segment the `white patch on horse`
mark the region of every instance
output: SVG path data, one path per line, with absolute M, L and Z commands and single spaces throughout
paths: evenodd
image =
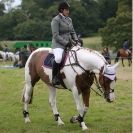
M 44 71 L 44 73 L 46 73 L 49 77 L 50 82 L 52 82 L 52 69 L 44 67 L 43 65 L 42 67 Z

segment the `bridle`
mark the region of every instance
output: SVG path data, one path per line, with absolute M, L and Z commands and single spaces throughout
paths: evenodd
M 110 83 L 112 81 L 116 81 L 116 78 L 115 73 L 111 74 L 104 71 L 104 69 L 102 69 L 101 75 L 103 79 L 103 86 L 100 87 L 104 89 L 105 87 L 106 89 L 105 85 L 106 83 L 105 79 L 106 77 L 109 81 L 110 79 Z M 103 92 L 105 96 L 108 95 L 109 95 L 109 94 L 114 92 L 114 89 L 110 88 L 109 92 L 105 92 L 107 91 Z M 114 80 L 112 80 L 107 76 L 115 76 Z M 105 75 L 106 75 L 106 76 L 105 77 Z
M 102 87 L 98 81 L 98 80 L 94 72 L 88 73 L 88 72 L 85 68 L 80 65 L 77 57 L 77 53 L 75 53 L 81 49 L 83 48 L 79 47 L 77 50 L 73 50 L 71 49 L 67 52 L 70 52 L 73 59 L 74 59 L 74 63 L 72 63 L 70 59 L 70 55 L 68 55 L 69 60 L 69 64 L 64 65 L 64 67 L 67 66 L 71 66 L 74 72 L 78 74 L 78 73 L 74 68 L 73 66 L 77 66 L 80 67 L 83 72 L 85 72 L 86 75 L 90 74 L 94 74 L 94 83 L 97 88 L 97 90 L 94 89 L 90 86 L 91 91 L 92 90 L 98 95 L 102 97 L 103 97 L 103 93 L 105 95 L 109 95 L 107 94 L 114 92 L 114 89 L 111 89 L 111 87 L 109 93 L 105 93 L 102 89 Z M 102 74 L 104 82 L 105 82 L 105 78 L 104 74 L 106 73 L 103 72 Z M 107 62 L 104 63 L 107 64 Z

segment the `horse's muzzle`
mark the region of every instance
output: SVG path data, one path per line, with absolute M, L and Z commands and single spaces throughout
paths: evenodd
M 109 98 L 105 100 L 109 103 L 112 103 L 113 101 L 114 100 L 110 100 Z

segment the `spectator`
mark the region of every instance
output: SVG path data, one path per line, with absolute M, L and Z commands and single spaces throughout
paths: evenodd
M 30 54 L 28 50 L 27 51 L 27 46 L 25 44 L 23 48 L 22 47 L 19 54 L 20 60 L 19 66 L 20 68 L 25 67 L 26 62 Z
M 5 43 L 3 50 L 5 52 L 9 52 L 9 49 L 7 45 Z

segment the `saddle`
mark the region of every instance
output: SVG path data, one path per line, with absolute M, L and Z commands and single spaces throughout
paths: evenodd
M 54 54 L 53 53 L 49 53 L 45 59 L 44 62 L 44 66 L 48 68 L 52 69 L 52 65 L 54 60 Z M 66 51 L 63 55 L 63 56 L 62 60 L 60 64 L 60 68 L 61 70 L 64 66 L 67 58 L 67 56 L 68 55 Z
M 131 53 L 132 52 L 128 49 L 123 49 L 127 55 L 130 55 Z

